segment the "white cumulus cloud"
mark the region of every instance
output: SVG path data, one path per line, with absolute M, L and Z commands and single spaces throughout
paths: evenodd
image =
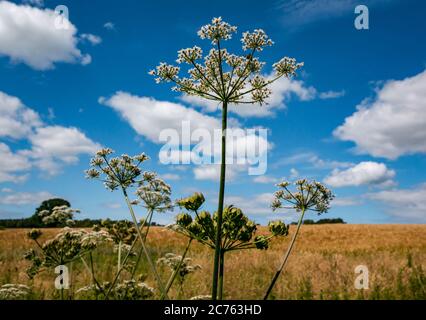
M 0 137 L 8 137 L 16 139 L 25 137 L 30 133 L 33 128 L 42 124 L 38 113 L 27 107 L 21 102 L 19 98 L 12 96 L 0 91 Z
M 47 200 L 54 197 L 51 193 L 44 191 L 40 191 L 42 192 L 37 192 L 33 193 L 29 192 L 21 192 L 11 193 L 0 197 L 0 204 L 7 205 L 14 205 L 19 206 L 33 204 L 38 204 L 45 200 Z
M 333 170 L 331 174 L 324 179 L 325 183 L 333 187 L 358 186 L 365 185 L 388 186 L 395 184 L 392 179 L 395 175 L 395 171 L 388 169 L 385 164 L 370 161 L 366 161 L 344 170 L 337 169 Z
M 367 196 L 371 199 L 379 201 L 386 207 L 389 213 L 401 222 L 413 222 L 426 223 L 426 183 L 423 184 L 409 189 L 402 189 L 386 190 L 370 194 Z
M 365 101 L 357 107 L 357 111 L 346 119 L 344 123 L 334 131 L 334 136 L 344 141 L 353 141 L 356 145 L 356 150 L 361 153 L 367 153 L 373 156 L 395 159 L 402 155 L 418 153 L 426 153 L 426 70 L 417 75 L 401 80 L 393 80 L 386 82 L 382 88 L 378 90 L 377 95 L 373 101 Z
M 9 57 L 12 63 L 24 63 L 37 70 L 43 70 L 52 69 L 56 63 L 60 62 L 85 64 L 90 63 L 91 59 L 88 54 L 83 54 L 78 48 L 77 28 L 68 20 L 67 28 L 59 28 L 55 27 L 55 21 L 58 16 L 53 10 L 40 8 L 27 5 L 20 5 L 7 1 L 0 1 L 0 56 L 5 56 Z

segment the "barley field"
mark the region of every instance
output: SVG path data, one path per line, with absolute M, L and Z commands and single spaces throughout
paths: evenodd
M 286 270 L 281 276 L 270 298 L 277 299 L 426 299 L 426 282 L 424 271 L 426 264 L 426 225 L 308 225 L 303 227 Z M 268 250 L 244 250 L 228 254 L 225 262 L 224 299 L 261 299 L 287 245 L 289 237 L 274 240 Z M 29 263 L 22 257 L 25 251 L 34 246 L 26 236 L 27 229 L 0 229 L 0 285 L 8 283 L 20 283 L 32 287 L 32 299 L 58 299 L 58 291 L 54 287 L 55 274 L 53 270 L 46 270 L 30 281 L 25 271 Z M 202 269 L 188 276 L 179 295 L 173 287 L 169 297 L 185 299 L 199 295 L 206 295 L 210 293 L 212 267 L 211 263 L 213 251 L 194 242 L 187 256 L 195 263 L 200 265 Z M 170 252 L 181 254 L 186 244 L 185 238 L 162 227 L 153 227 L 148 240 L 149 248 L 156 259 Z M 110 247 L 97 248 L 94 255 L 96 276 L 103 281 L 110 281 L 116 267 L 116 255 Z M 75 262 L 71 268 L 72 286 L 66 293 L 66 298 L 79 299 L 74 291 L 90 282 L 90 276 L 81 263 Z M 357 265 L 366 265 L 369 271 L 369 289 L 363 290 L 355 289 L 354 284 L 356 276 L 354 270 Z M 148 284 L 155 286 L 155 282 L 145 262 L 137 270 L 139 276 Z M 41 241 L 54 235 L 60 229 L 44 229 Z M 168 270 L 160 269 L 165 280 L 169 274 Z M 127 275 L 125 271 L 121 276 L 125 279 Z M 290 236 L 292 232 L 295 228 L 290 228 Z

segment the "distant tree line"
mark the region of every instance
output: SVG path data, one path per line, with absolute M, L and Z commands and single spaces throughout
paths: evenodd
M 311 219 L 307 219 L 303 221 L 303 224 L 307 225 L 320 224 L 346 224 L 346 222 L 341 218 L 332 218 L 330 219 L 321 219 L 317 221 L 315 221 Z M 290 224 L 295 225 L 297 224 L 297 222 L 293 222 Z
M 38 228 L 55 227 L 59 227 L 59 225 L 48 225 L 44 224 L 38 213 L 44 210 L 52 211 L 54 207 L 63 206 L 71 207 L 71 204 L 66 200 L 58 198 L 54 198 L 42 202 L 40 206 L 36 208 L 35 213 L 31 216 L 27 218 L 15 219 L 0 219 L 0 228 Z M 89 228 L 95 225 L 100 225 L 102 221 L 101 219 L 84 219 L 80 220 L 74 220 L 74 224 L 73 227 L 80 228 Z M 156 222 L 151 222 L 151 226 L 160 226 Z

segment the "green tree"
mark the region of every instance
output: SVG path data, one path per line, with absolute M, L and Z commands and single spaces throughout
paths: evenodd
M 59 198 L 54 198 L 43 201 L 37 209 L 36 207 L 35 213 L 28 219 L 31 226 L 35 227 L 39 227 L 43 226 L 42 218 L 38 215 L 41 211 L 48 210 L 50 213 L 55 207 L 64 206 L 71 207 L 71 203 L 66 200 Z

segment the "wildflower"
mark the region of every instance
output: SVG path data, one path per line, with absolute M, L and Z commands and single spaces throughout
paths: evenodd
M 21 284 L 5 284 L 0 287 L 0 300 L 22 300 L 26 298 L 31 294 L 31 290 L 28 286 Z
M 271 206 L 274 211 L 280 208 L 294 209 L 297 211 L 311 210 L 321 214 L 327 212 L 330 206 L 330 203 L 334 196 L 331 191 L 320 183 L 315 181 L 309 182 L 305 179 L 300 179 L 294 183 L 296 190 L 292 192 L 289 188 L 290 183 L 285 181 L 276 185 L 280 188 L 274 195 L 274 199 Z
M 205 201 L 204 195 L 201 193 L 197 192 L 192 195 L 192 196 L 178 200 L 177 205 L 188 210 L 193 211 L 197 211 L 202 205 Z
M 192 297 L 188 300 L 211 300 L 212 296 L 210 295 L 200 295 Z
M 144 176 L 149 178 L 144 180 L 146 181 L 141 182 L 141 186 L 137 189 L 136 194 L 144 204 L 144 207 L 153 211 L 162 212 L 170 210 L 173 208 L 172 202 L 170 197 L 171 193 L 171 187 L 167 184 L 161 179 L 152 176 L 145 173 Z
M 32 239 L 33 240 L 37 240 L 42 234 L 41 230 L 39 229 L 33 229 L 27 233 L 28 238 Z
M 144 153 L 133 157 L 124 154 L 120 157 L 108 159 L 108 156 L 112 154 L 113 150 L 106 148 L 97 152 L 95 157 L 90 161 L 91 168 L 86 171 L 86 177 L 92 179 L 104 177 L 104 184 L 106 188 L 112 191 L 120 187 L 127 188 L 141 182 L 141 180 L 136 179 L 142 174 L 139 168 L 140 164 L 149 159 Z
M 220 103 L 222 107 L 222 118 L 227 120 L 228 104 L 265 104 L 271 94 L 270 85 L 282 77 L 291 77 L 296 75 L 296 71 L 302 67 L 303 63 L 297 63 L 295 59 L 286 57 L 274 64 L 275 74 L 267 78 L 261 76 L 261 72 L 264 65 L 255 55 L 267 47 L 273 45 L 272 41 L 262 29 L 256 29 L 253 33 L 247 32 L 243 33 L 241 41 L 244 54 L 240 56 L 230 53 L 223 46 L 224 41 L 231 39 L 237 28 L 224 21 L 220 17 L 212 19 L 211 23 L 203 26 L 198 32 L 199 38 L 210 40 L 213 47 L 204 58 L 202 50 L 196 46 L 178 51 L 177 63 L 180 64 L 184 62 L 190 65 L 187 77 L 180 75 L 181 67 L 162 62 L 150 74 L 154 76 L 157 83 L 164 82 L 173 82 L 172 91 L 194 96 Z M 212 294 L 214 300 L 216 297 L 219 266 L 220 245 L 224 210 L 225 170 L 226 165 L 224 160 L 221 165 L 219 192 L 216 244 L 213 273 Z M 225 157 L 226 143 L 222 143 L 222 156 Z M 227 122 L 223 120 L 222 129 L 224 133 L 227 128 Z M 195 231 L 199 226 L 191 224 Z
M 243 44 L 243 50 L 247 50 L 250 49 L 258 51 L 262 51 L 264 47 L 273 45 L 273 42 L 266 34 L 262 29 L 257 29 L 252 33 L 248 32 L 244 32 L 241 41 Z
M 51 211 L 47 210 L 43 210 L 38 213 L 42 220 L 44 224 L 49 225 L 55 226 L 59 226 L 63 225 L 70 226 L 74 224 L 73 218 L 75 213 L 79 213 L 81 210 L 71 208 L 65 205 L 61 206 L 54 207 Z
M 264 250 L 268 249 L 269 245 L 269 244 L 268 240 L 266 236 L 258 235 L 260 236 L 256 236 L 254 240 L 254 243 L 257 249 Z
M 298 212 L 301 212 L 295 233 L 294 234 L 280 266 L 277 270 L 272 280 L 264 297 L 265 301 L 268 298 L 276 282 L 284 268 L 287 262 L 302 224 L 305 213 L 309 210 L 316 212 L 319 214 L 327 212 L 330 206 L 330 203 L 334 196 L 331 191 L 320 183 L 315 181 L 310 182 L 305 179 L 301 179 L 294 182 L 295 191 L 290 190 L 291 183 L 286 181 L 277 184 L 279 190 L 275 192 L 273 201 L 271 206 L 274 211 L 280 208 L 294 209 Z M 287 229 L 282 226 L 280 222 L 275 221 L 270 223 L 269 226 L 271 232 L 276 233 L 288 232 Z
M 212 44 L 217 44 L 221 40 L 228 40 L 232 38 L 232 33 L 236 33 L 238 27 L 232 26 L 228 23 L 224 22 L 221 17 L 217 18 L 213 18 L 211 23 L 204 26 L 198 31 L 198 35 L 199 35 L 201 39 L 208 39 L 212 41 Z
M 297 70 L 303 66 L 304 64 L 303 62 L 299 63 L 296 63 L 296 60 L 293 58 L 285 57 L 278 61 L 279 62 L 273 64 L 273 67 L 276 72 L 278 76 L 284 76 L 288 77 L 297 75 L 296 74 L 296 70 Z
M 135 280 L 126 280 L 120 283 L 114 288 L 112 292 L 115 299 L 120 300 L 146 300 L 152 298 L 154 295 L 154 289 L 142 282 L 139 282 Z
M 282 236 L 288 235 L 288 226 L 286 226 L 283 222 L 279 220 L 275 220 L 268 223 L 269 230 L 272 234 Z
M 137 231 L 132 222 L 126 220 L 122 220 L 114 222 L 108 219 L 102 221 L 101 224 L 105 229 L 105 231 L 108 236 L 113 242 L 117 244 L 121 243 L 126 244 L 132 244 L 135 239 L 137 235 Z

